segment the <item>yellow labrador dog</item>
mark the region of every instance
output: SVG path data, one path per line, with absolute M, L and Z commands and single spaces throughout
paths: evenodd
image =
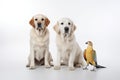
M 54 66 L 55 71 L 56 70 L 59 70 L 60 69 L 60 65 L 63 64 L 63 65 L 67 65 L 69 66 L 69 70 L 73 70 L 76 68 L 73 66 L 80 67 L 84 64 L 83 60 L 82 51 L 77 42 L 76 41 L 74 34 L 74 32 L 76 29 L 76 27 L 70 19 L 66 18 L 63 18 L 59 20 L 54 27 L 54 31 L 55 30 L 57 34 L 56 38 L 57 50 L 57 60 Z
M 28 67 L 31 69 L 34 69 L 37 62 L 38 64 L 38 61 L 40 65 L 44 64 L 46 68 L 50 67 L 50 63 L 52 60 L 51 53 L 50 55 L 49 48 L 49 32 L 47 28 L 47 26 L 48 26 L 50 22 L 48 18 L 45 16 L 41 14 L 36 14 L 38 15 L 33 16 L 33 18 L 31 19 L 29 23 L 30 23 L 30 24 L 33 28 L 31 29 L 30 36 L 30 54 L 28 58 L 28 64 L 25 66 Z

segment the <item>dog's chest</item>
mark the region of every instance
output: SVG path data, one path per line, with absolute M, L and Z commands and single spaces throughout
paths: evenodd
M 65 60 L 69 58 L 70 54 L 70 50 L 66 50 L 62 52 L 61 55 L 61 59 Z
M 43 47 L 47 46 L 48 40 L 49 42 L 48 38 L 44 38 L 46 37 L 46 35 L 42 35 L 42 36 L 37 34 L 34 29 L 33 31 L 32 29 L 30 37 L 31 46 L 32 45 L 36 47 Z
M 39 61 L 44 57 L 45 53 L 45 49 L 39 49 L 41 48 L 37 49 L 36 47 L 35 54 L 35 58 Z
M 60 44 L 61 43 L 59 48 L 61 48 L 62 53 L 61 54 L 61 58 L 64 60 L 68 60 L 70 55 L 70 53 L 72 49 L 73 45 L 71 41 L 68 40 L 70 39 L 67 39 L 63 41 L 61 40 Z
M 68 41 L 64 41 L 60 42 L 61 44 L 60 43 L 62 50 L 64 50 L 68 51 L 68 48 L 69 50 L 72 46 L 72 43 Z
M 72 45 L 71 47 L 69 43 L 69 46 L 67 43 L 63 43 L 65 44 L 61 46 L 61 50 L 62 52 L 61 57 L 65 59 L 69 59 L 68 58 L 72 49 Z
M 35 37 L 34 39 L 35 43 L 40 45 L 41 44 L 43 43 L 43 38 L 41 37 Z
M 40 37 L 34 37 L 36 36 L 32 37 L 31 41 L 34 46 L 34 47 L 38 47 L 42 48 L 46 46 L 47 46 L 48 41 L 44 41 L 44 38 Z

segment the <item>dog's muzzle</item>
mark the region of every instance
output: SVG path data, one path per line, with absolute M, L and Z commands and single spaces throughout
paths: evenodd
M 42 30 L 43 30 L 42 24 L 41 23 L 37 23 L 37 30 L 41 31 Z
M 64 28 L 66 34 L 67 33 L 69 32 L 69 28 L 67 27 Z
M 42 24 L 41 23 L 37 23 L 38 28 L 42 28 Z

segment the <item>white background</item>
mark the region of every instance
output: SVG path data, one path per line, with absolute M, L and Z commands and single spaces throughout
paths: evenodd
M 0 0 L 0 80 L 54 80 L 119 80 L 120 78 L 120 46 L 120 0 L 58 0 L 18 0 Z M 94 48 L 97 52 L 98 63 L 107 67 L 106 69 L 102 69 L 95 71 L 97 72 L 84 71 L 81 69 L 77 69 L 73 72 L 69 71 L 67 67 L 62 67 L 62 69 L 58 71 L 54 70 L 53 68 L 47 69 L 43 68 L 45 67 L 40 67 L 34 70 L 30 70 L 25 67 L 25 66 L 27 62 L 27 57 L 29 53 L 29 33 L 31 28 L 32 28 L 29 24 L 29 20 L 31 19 L 33 15 L 40 13 L 45 15 L 49 18 L 51 22 L 48 28 L 49 28 L 50 32 L 50 51 L 52 54 L 54 61 L 56 58 L 56 54 L 55 35 L 56 33 L 54 32 L 53 27 L 59 18 L 66 17 L 71 18 L 77 27 L 77 29 L 75 32 L 76 38 L 83 51 L 86 47 L 85 42 L 89 40 L 91 40 L 94 44 Z

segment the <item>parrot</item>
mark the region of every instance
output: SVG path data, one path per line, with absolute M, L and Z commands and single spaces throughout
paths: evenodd
M 93 67 L 94 68 L 90 71 L 95 71 L 97 67 L 98 68 L 107 68 L 103 66 L 97 64 L 97 59 L 96 52 L 93 48 L 93 43 L 90 41 L 88 41 L 84 44 L 87 44 L 87 48 L 84 50 L 83 55 L 85 60 L 87 64 L 85 68 L 83 68 L 84 70 L 89 68 L 87 68 L 89 65 L 90 63 Z

